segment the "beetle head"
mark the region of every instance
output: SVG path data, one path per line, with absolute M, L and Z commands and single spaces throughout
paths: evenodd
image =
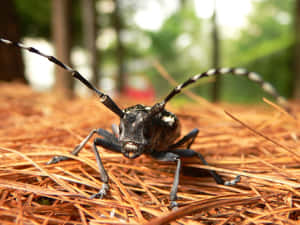
M 144 153 L 147 148 L 149 141 L 147 137 L 148 128 L 147 130 L 148 121 L 146 120 L 148 113 L 150 107 L 146 107 L 141 105 L 137 105 L 131 107 L 124 110 L 124 114 L 120 121 L 119 130 L 119 141 L 121 144 L 121 150 L 125 157 L 130 158 L 135 158 L 139 156 Z

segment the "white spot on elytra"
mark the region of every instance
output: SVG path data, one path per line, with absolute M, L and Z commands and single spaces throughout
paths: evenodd
M 162 120 L 168 124 L 170 126 L 174 126 L 172 125 L 176 122 L 175 121 L 174 117 L 170 116 L 164 116 L 163 115 Z

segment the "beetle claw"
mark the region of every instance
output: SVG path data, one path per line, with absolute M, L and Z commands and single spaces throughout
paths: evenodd
M 98 193 L 94 194 L 89 197 L 89 199 L 92 199 L 97 198 L 102 199 L 106 196 L 109 189 L 109 185 L 105 183 L 104 182 L 101 188 Z
M 58 163 L 58 162 L 68 160 L 69 158 L 65 156 L 54 156 L 51 160 L 47 162 L 47 165 Z

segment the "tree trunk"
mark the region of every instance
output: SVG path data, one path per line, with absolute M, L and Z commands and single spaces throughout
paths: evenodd
M 180 9 L 185 8 L 187 4 L 187 0 L 180 0 L 179 3 L 180 6 L 179 7 Z
M 71 20 L 70 22 L 71 14 L 71 0 L 52 0 L 52 31 L 53 41 L 55 49 L 55 54 L 57 58 L 67 65 L 71 65 L 71 58 L 70 60 L 71 52 Z M 63 95 L 67 97 L 72 97 L 73 91 L 72 93 L 73 87 L 73 79 L 71 74 L 67 71 L 60 68 L 56 66 L 55 69 L 55 75 L 56 79 L 54 88 L 57 93 Z
M 296 0 L 296 4 L 295 21 L 295 31 L 296 36 L 295 39 L 296 39 L 294 57 L 294 75 L 293 88 L 293 92 L 292 94 L 294 99 L 300 99 L 300 0 Z
M 125 56 L 125 52 L 124 47 L 122 41 L 122 34 L 121 34 L 123 27 L 120 9 L 120 1 L 118 0 L 114 0 L 115 5 L 115 9 L 113 15 L 114 28 L 115 28 L 117 39 L 116 58 L 117 58 L 118 70 L 117 90 L 120 93 L 122 93 L 124 89 L 125 83 L 125 62 L 124 58 Z
M 214 11 L 212 19 L 212 26 L 213 24 L 212 33 L 212 45 L 213 55 L 212 53 L 213 68 L 219 68 L 220 66 L 220 44 L 218 27 L 217 20 L 217 15 L 216 0 L 214 0 Z M 216 79 L 214 83 L 213 82 L 212 97 L 213 101 L 216 102 L 220 100 L 220 95 L 221 81 L 220 76 L 216 76 Z
M 92 78 L 91 82 L 97 87 L 99 85 L 100 75 L 99 77 L 100 74 L 98 66 L 99 61 L 99 57 L 97 53 L 96 38 L 97 38 L 96 21 L 96 11 L 95 0 L 81 0 L 82 6 L 83 29 L 84 43 L 84 44 L 88 52 L 88 63 L 90 67 L 91 71 Z
M 5 81 L 11 81 L 18 80 L 16 81 L 26 82 L 24 71 L 24 65 L 22 56 L 22 52 L 19 48 L 14 48 L 0 44 L 0 65 L 1 71 L 0 76 L 0 80 Z M 14 4 L 14 1 L 2 1 L 0 11 L 0 24 L 1 36 L 7 39 L 19 42 L 21 37 L 20 33 L 18 20 Z

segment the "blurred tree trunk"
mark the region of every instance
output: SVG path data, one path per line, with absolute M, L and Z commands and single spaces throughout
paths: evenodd
M 83 27 L 84 45 L 88 52 L 88 63 L 90 67 L 91 71 L 92 78 L 91 82 L 97 87 L 99 84 L 100 77 L 99 76 L 99 70 L 98 66 L 99 60 L 99 56 L 97 53 L 96 38 L 97 40 L 96 19 L 96 9 L 95 0 L 81 0 L 82 8 Z
M 181 9 L 185 7 L 186 7 L 187 4 L 187 0 L 181 0 L 179 1 L 180 7 L 178 8 L 182 8 Z
M 115 5 L 115 9 L 112 16 L 113 16 L 114 30 L 115 28 L 117 39 L 117 45 L 116 54 L 118 66 L 118 75 L 117 86 L 117 90 L 120 94 L 124 90 L 125 82 L 125 51 L 124 46 L 122 40 L 122 31 L 123 27 L 122 18 L 120 10 L 120 0 L 114 0 Z
M 0 80 L 5 81 L 12 81 L 17 80 L 22 82 L 26 82 L 24 70 L 24 65 L 22 57 L 22 52 L 19 48 L 14 48 L 0 44 L 0 65 L 1 71 L 0 76 Z M 19 28 L 19 24 L 14 4 L 14 1 L 1 1 L 0 18 L 0 24 L 1 36 L 7 39 L 19 42 L 21 37 Z
M 296 43 L 295 50 L 294 55 L 295 53 L 294 64 L 294 69 L 293 94 L 293 98 L 298 99 L 300 99 L 300 0 L 296 0 L 296 4 L 295 21 L 295 27 L 296 33 L 295 31 L 296 37 Z
M 220 66 L 220 46 L 219 33 L 217 21 L 217 13 L 216 0 L 214 0 L 214 10 L 212 18 L 212 47 L 213 55 L 212 53 L 213 68 L 219 68 Z M 221 78 L 220 76 L 216 76 L 216 79 L 214 83 L 213 82 L 212 96 L 212 100 L 215 102 L 219 101 L 220 99 Z
M 71 20 L 70 22 L 71 14 L 71 0 L 52 0 L 52 31 L 53 41 L 55 49 L 55 56 L 65 64 L 67 65 L 71 65 Z M 56 66 L 55 69 L 55 75 L 56 79 L 54 88 L 57 93 L 63 95 L 67 97 L 72 97 L 73 91 L 74 82 L 71 73 L 61 68 Z

